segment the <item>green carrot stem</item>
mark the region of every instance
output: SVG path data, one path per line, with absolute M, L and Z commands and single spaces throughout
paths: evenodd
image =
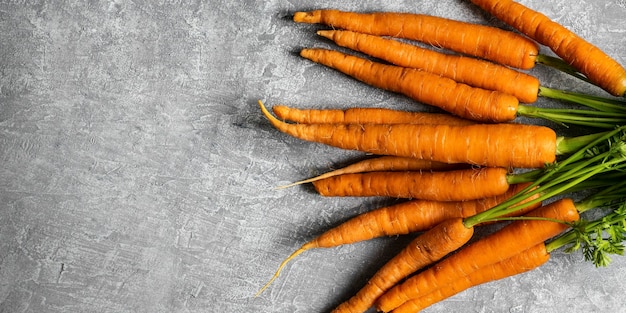
M 547 98 L 564 101 L 581 105 L 600 111 L 611 113 L 622 113 L 626 112 L 626 101 L 621 99 L 597 96 L 581 93 L 572 92 L 559 90 L 541 86 L 537 95 Z
M 566 62 L 559 58 L 546 55 L 542 54 L 539 54 L 536 59 L 536 63 L 544 65 L 558 70 L 565 73 L 582 80 L 586 82 L 590 82 L 588 78 L 582 74 L 576 69 Z
M 518 108 L 518 115 L 533 118 L 537 118 L 551 121 L 560 125 L 567 127 L 570 125 L 575 125 L 589 127 L 611 129 L 621 125 L 626 125 L 626 112 L 622 113 L 618 113 L 590 110 L 564 109 L 555 109 L 543 108 L 532 106 L 520 105 Z
M 583 150 L 584 147 L 590 145 L 599 140 L 601 141 L 608 136 L 609 137 L 613 136 L 616 132 L 615 130 L 609 131 L 573 137 L 557 137 L 557 155 L 564 155 L 569 154 Z M 622 129 L 623 127 L 619 128 Z

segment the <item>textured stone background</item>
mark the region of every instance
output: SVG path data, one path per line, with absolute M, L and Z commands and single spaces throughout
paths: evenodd
M 501 25 L 464 0 L 384 1 L 213 0 L 209 2 L 178 0 L 94 1 L 0 0 L 0 308 L 0 312 L 321 312 L 329 310 L 361 287 L 369 276 L 406 243 L 411 237 L 385 238 L 324 251 L 310 251 L 293 262 L 262 297 L 252 297 L 284 257 L 307 240 L 354 214 L 393 202 L 386 199 L 321 199 L 308 186 L 276 191 L 272 187 L 313 175 L 357 159 L 360 154 L 297 141 L 272 129 L 259 113 L 256 99 L 305 107 L 346 107 L 355 105 L 428 110 L 402 97 L 368 87 L 294 55 L 302 46 L 332 46 L 314 35 L 315 26 L 296 25 L 287 18 L 291 11 L 325 7 L 366 11 L 376 10 L 420 12 L 475 22 Z M 597 269 L 577 255 L 556 252 L 550 262 L 534 272 L 470 290 L 431 308 L 427 312 L 564 312 L 619 312 L 626 304 L 626 260 L 618 257 L 609 269 Z M 525 1 L 529 5 L 576 31 L 625 64 L 626 5 L 625 0 Z M 598 90 L 540 67 L 531 71 L 550 86 L 601 94 Z M 555 105 L 542 100 L 537 105 Z

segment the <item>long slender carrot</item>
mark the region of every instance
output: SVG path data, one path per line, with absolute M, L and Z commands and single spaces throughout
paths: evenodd
M 502 261 L 483 267 L 448 284 L 430 293 L 420 297 L 409 300 L 392 311 L 392 313 L 412 313 L 421 311 L 425 308 L 470 288 L 489 282 L 502 279 L 527 272 L 537 268 L 546 263 L 550 258 L 550 254 L 547 250 L 543 242 L 522 252 Z
M 515 1 L 507 0 L 472 0 L 470 1 L 527 36 L 548 47 L 556 54 L 583 74 L 591 81 L 613 95 L 626 96 L 626 69 L 616 61 L 596 46 L 585 40 L 562 25 L 552 20 L 545 15 L 529 8 Z
M 461 218 L 457 218 L 447 220 L 441 223 L 417 237 L 405 248 L 375 273 L 364 287 L 354 296 L 342 304 L 332 311 L 334 313 L 349 313 L 363 312 L 373 305 L 377 298 L 398 282 L 414 272 L 439 260 L 449 253 L 458 249 L 468 241 L 474 233 L 474 229 L 465 227 Z
M 452 50 L 461 53 L 475 56 L 518 68 L 528 69 L 533 67 L 539 50 L 537 44 L 527 38 L 512 32 L 493 27 L 452 20 L 439 17 L 420 14 L 386 12 L 364 13 L 349 12 L 334 10 L 317 10 L 308 12 L 296 12 L 293 17 L 294 22 L 326 24 L 334 28 L 345 29 L 369 34 L 391 36 L 419 41 Z
M 490 90 L 495 90 L 515 96 L 523 103 L 533 103 L 537 100 L 540 84 L 536 77 L 499 64 L 480 59 L 458 55 L 446 54 L 389 38 L 350 31 L 332 30 L 319 30 L 317 34 L 333 41 L 339 45 L 391 63 L 402 67 L 415 68 L 447 77 L 461 83 Z
M 298 123 L 308 124 L 323 123 L 362 124 L 367 124 L 371 123 L 380 124 L 434 124 L 465 125 L 474 124 L 475 122 L 467 119 L 463 119 L 453 115 L 438 113 L 416 112 L 389 109 L 385 108 L 351 108 L 343 110 L 339 109 L 299 109 L 282 105 L 276 105 L 272 107 L 274 114 L 280 119 Z
M 451 164 L 421 159 L 407 157 L 387 156 L 380 156 L 378 157 L 368 158 L 349 165 L 345 167 L 330 171 L 314 177 L 278 187 L 282 189 L 302 184 L 309 183 L 339 175 L 380 171 L 419 171 L 423 170 L 436 171 L 440 171 L 467 168 L 468 164 Z
M 300 139 L 322 143 L 339 148 L 362 151 L 380 155 L 393 155 L 432 160 L 447 163 L 464 163 L 496 167 L 539 168 L 555 161 L 557 154 L 567 153 L 580 147 L 576 144 L 572 145 L 576 137 L 570 139 L 559 137 L 558 142 L 556 133 L 548 127 L 519 124 L 480 124 L 463 126 L 402 124 L 390 125 L 365 124 L 361 125 L 353 124 L 289 124 L 276 119 L 259 100 L 261 109 L 272 125 L 280 131 Z
M 359 57 L 328 49 L 313 48 L 301 50 L 300 55 L 312 61 L 332 68 L 374 87 L 402 94 L 418 102 L 437 107 L 460 117 L 476 121 L 493 122 L 505 122 L 514 120 L 517 115 L 519 105 L 519 101 L 515 96 L 501 92 L 472 87 L 466 84 L 459 83 L 449 78 L 420 70 L 379 63 Z
M 573 201 L 568 198 L 564 198 L 530 212 L 527 216 L 546 218 L 551 220 L 526 220 L 516 221 L 485 237 L 472 243 L 434 266 L 427 269 L 408 279 L 404 282 L 392 288 L 378 299 L 377 307 L 380 311 L 388 312 L 396 308 L 408 300 L 428 294 L 452 282 L 462 276 L 473 272 L 477 269 L 502 261 L 551 238 L 557 235 L 569 227 L 567 223 L 577 221 L 579 217 L 578 211 Z
M 328 197 L 332 196 L 339 197 L 357 197 L 380 196 L 398 198 L 404 198 L 440 201 L 461 201 L 477 199 L 499 195 L 505 193 L 509 188 L 509 178 L 513 179 L 518 176 L 509 176 L 507 169 L 495 167 L 485 167 L 481 168 L 444 171 L 436 172 L 432 171 L 372 172 L 339 175 L 313 182 L 314 187 L 320 195 Z

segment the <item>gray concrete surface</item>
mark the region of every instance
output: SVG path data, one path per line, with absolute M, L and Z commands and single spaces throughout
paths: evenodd
M 310 176 L 359 158 L 360 154 L 297 141 L 273 130 L 259 113 L 255 100 L 306 107 L 346 107 L 355 105 L 409 109 L 429 109 L 397 95 L 366 87 L 341 75 L 300 59 L 293 53 L 303 46 L 332 46 L 314 35 L 314 26 L 296 25 L 287 18 L 291 11 L 326 7 L 366 11 L 378 10 L 419 12 L 483 23 L 499 24 L 466 1 L 348 1 L 274 0 L 234 1 L 140 0 L 88 1 L 0 0 L 0 281 L 0 312 L 326 312 L 364 285 L 367 278 L 411 238 L 386 238 L 323 251 L 310 251 L 291 263 L 272 287 L 257 299 L 252 296 L 272 274 L 281 260 L 306 240 L 353 215 L 394 201 L 385 199 L 321 199 L 308 186 L 276 191 L 272 187 Z M 577 255 L 556 252 L 548 264 L 530 273 L 473 289 L 426 310 L 430 312 L 565 312 L 623 312 L 626 301 L 626 260 L 618 257 L 610 268 L 597 269 Z M 626 2 L 605 0 L 555 1 L 525 0 L 525 4 L 542 11 L 600 46 L 625 65 Z M 597 89 L 539 67 L 531 71 L 550 86 L 597 93 Z M 537 105 L 555 105 L 542 99 Z

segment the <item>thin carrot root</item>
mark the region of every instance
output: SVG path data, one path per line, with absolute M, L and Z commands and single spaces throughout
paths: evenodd
M 313 248 L 316 248 L 314 244 L 309 242 L 305 244 L 295 251 L 284 260 L 282 261 L 277 270 L 270 280 L 255 294 L 255 297 L 257 297 L 261 294 L 277 279 L 284 268 L 288 263 L 302 253 Z
M 467 164 L 451 164 L 445 163 L 406 157 L 382 156 L 381 157 L 366 159 L 342 168 L 325 173 L 314 177 L 289 184 L 277 187 L 277 189 L 282 189 L 313 182 L 332 177 L 345 174 L 350 174 L 381 171 L 420 171 L 422 170 L 441 171 L 465 168 Z

